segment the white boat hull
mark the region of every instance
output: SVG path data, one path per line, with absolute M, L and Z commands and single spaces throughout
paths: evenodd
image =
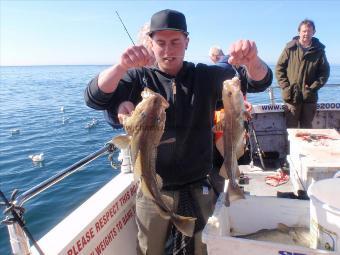
M 137 230 L 135 222 L 135 198 L 138 184 L 134 182 L 132 174 L 119 174 L 68 216 L 37 242 L 45 254 L 63 254 L 72 255 L 87 254 L 92 255 L 96 254 L 107 255 L 117 254 L 118 255 L 136 255 L 136 236 Z M 32 246 L 33 254 L 40 254 L 35 250 Z

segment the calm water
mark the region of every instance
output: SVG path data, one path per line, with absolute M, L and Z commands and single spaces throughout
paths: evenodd
M 101 112 L 92 110 L 84 105 L 83 92 L 86 85 L 92 77 L 105 68 L 104 66 L 39 66 L 37 67 L 1 67 L 0 92 L 0 188 L 8 197 L 15 187 L 22 192 L 45 180 L 91 153 L 99 149 L 119 131 L 114 131 L 105 123 Z M 90 164 L 80 171 L 65 179 L 58 185 L 49 189 L 25 204 L 26 211 L 25 216 L 27 226 L 37 240 L 73 210 L 115 176 L 118 172 L 111 167 L 106 155 Z M 339 101 L 340 87 L 326 86 L 320 92 L 320 102 Z M 4 226 L 0 226 L 0 254 L 11 254 L 9 244 L 7 230 Z M 258 94 L 247 96 L 252 103 L 268 103 L 268 92 Z M 333 66 L 329 83 L 335 83 L 340 84 L 340 66 Z M 28 155 L 44 152 L 45 158 L 43 164 L 33 164 Z M 99 122 L 94 128 L 86 129 L 85 127 L 94 117 Z M 10 130 L 15 128 L 20 129 L 20 134 L 12 135 Z M 280 92 L 277 88 L 275 93 L 278 103 L 280 98 Z M 64 111 L 60 111 L 63 106 Z

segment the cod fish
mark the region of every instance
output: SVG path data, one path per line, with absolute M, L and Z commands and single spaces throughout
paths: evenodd
M 238 185 L 236 180 L 240 172 L 238 166 L 237 160 L 244 154 L 244 138 L 245 134 L 244 121 L 247 115 L 244 105 L 243 96 L 240 87 L 240 81 L 236 76 L 233 79 L 224 81 L 222 93 L 222 97 L 224 108 L 224 118 L 221 122 L 219 128 L 223 130 L 223 138 L 218 140 L 219 141 L 216 145 L 218 150 L 220 151 L 224 158 L 224 162 L 220 170 L 219 174 L 226 179 L 229 179 L 227 194 L 225 197 L 225 205 L 230 207 L 230 202 L 233 201 L 244 198 L 244 193 Z
M 174 140 L 168 140 L 161 143 L 161 138 L 163 134 L 165 125 L 166 115 L 165 111 L 169 106 L 168 102 L 159 94 L 152 91 L 146 88 L 142 93 L 142 101 L 136 107 L 130 116 L 125 119 L 123 125 L 127 134 L 113 138 L 113 143 L 120 148 L 126 148 L 130 145 L 131 151 L 131 155 L 135 178 L 141 180 L 141 189 L 144 195 L 153 200 L 158 207 L 161 216 L 166 219 L 170 219 L 178 230 L 185 235 L 192 237 L 196 218 L 182 216 L 175 214 L 171 208 L 173 200 L 166 196 L 163 196 L 160 192 L 162 181 L 160 176 L 156 172 L 156 164 L 157 148 L 160 144 L 165 143 L 174 142 Z
M 286 224 L 279 223 L 277 229 L 263 229 L 251 234 L 233 236 L 235 237 L 248 239 L 260 241 L 265 241 L 291 245 L 296 245 L 309 248 L 311 241 L 309 228 L 305 227 L 291 227 L 284 225 Z

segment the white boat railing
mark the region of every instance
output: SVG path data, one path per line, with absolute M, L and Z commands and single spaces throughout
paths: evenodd
M 271 105 L 275 105 L 276 104 L 275 99 L 274 90 L 280 89 L 279 90 L 282 88 L 278 85 L 271 85 L 270 87 L 265 90 L 268 92 L 269 96 L 270 103 Z M 327 86 L 325 87 L 339 87 L 340 89 L 340 84 L 334 83 L 328 83 L 323 87 Z

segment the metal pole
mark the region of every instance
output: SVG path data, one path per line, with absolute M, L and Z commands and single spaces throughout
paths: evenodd
M 269 94 L 269 98 L 272 105 L 275 105 L 275 99 L 273 89 L 274 88 L 270 87 L 268 88 Z
M 9 235 L 10 243 L 12 250 L 12 254 L 31 254 L 30 249 L 30 247 L 28 239 L 21 227 L 20 227 L 18 223 L 14 223 L 12 224 L 7 226 Z

